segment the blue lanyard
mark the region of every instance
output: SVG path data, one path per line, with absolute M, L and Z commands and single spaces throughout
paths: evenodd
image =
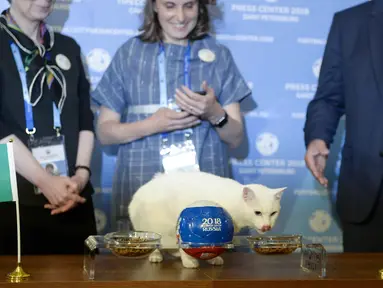
M 167 98 L 167 81 L 165 63 L 165 50 L 162 42 L 160 42 L 159 47 L 159 53 L 157 58 L 158 62 L 159 72 L 160 96 L 160 102 L 161 106 L 167 107 L 172 100 Z M 184 85 L 189 88 L 191 87 L 190 73 L 190 69 L 191 47 L 189 40 L 184 55 Z M 192 129 L 188 128 L 190 129 L 185 129 L 185 136 L 189 137 L 192 133 Z M 163 140 L 167 141 L 167 137 L 168 133 L 162 133 Z
M 160 48 L 160 52 L 158 56 L 159 77 L 160 87 L 160 101 L 161 105 L 167 107 L 169 101 L 167 97 L 167 81 L 165 63 L 165 52 L 164 47 L 162 43 L 160 43 L 159 46 Z M 184 54 L 184 85 L 189 88 L 190 88 L 191 84 L 190 77 L 190 62 L 191 46 L 189 42 L 188 40 L 188 43 L 187 48 Z
M 32 135 L 36 132 L 36 128 L 34 126 L 33 113 L 33 109 L 30 100 L 27 84 L 27 79 L 26 74 L 23 63 L 21 57 L 19 49 L 13 42 L 10 43 L 12 51 L 17 67 L 22 85 L 23 95 L 24 101 L 24 105 L 26 124 L 26 134 Z M 53 128 L 58 132 L 61 128 L 60 113 L 55 103 L 52 100 L 53 106 L 54 124 Z

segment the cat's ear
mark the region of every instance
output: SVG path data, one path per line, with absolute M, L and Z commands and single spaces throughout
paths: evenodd
M 245 186 L 244 188 L 243 186 L 243 191 L 242 196 L 245 202 L 247 202 L 251 201 L 255 199 L 255 193 L 249 188 Z
M 286 187 L 281 188 L 273 189 L 274 193 L 275 199 L 280 200 L 282 197 L 283 192 L 288 188 Z

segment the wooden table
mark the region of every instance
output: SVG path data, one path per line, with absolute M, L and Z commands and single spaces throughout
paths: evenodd
M 368 288 L 383 287 L 383 283 L 378 272 L 383 266 L 383 254 L 328 254 L 327 279 L 319 279 L 316 275 L 302 271 L 299 267 L 299 254 L 271 256 L 237 252 L 239 253 L 227 253 L 223 255 L 225 262 L 224 266 L 218 267 L 211 266 L 203 261 L 199 269 L 187 269 L 183 268 L 180 260 L 166 259 L 162 264 L 151 264 L 147 259 L 135 260 L 119 259 L 109 255 L 102 256 L 103 273 L 97 275 L 94 281 L 87 280 L 82 273 L 83 256 L 24 256 L 22 260 L 24 269 L 33 276 L 30 280 L 21 284 L 6 283 L 6 274 L 15 268 L 16 257 L 0 256 L 0 287 L 28 287 L 39 288 L 50 287 L 54 288 L 65 287 L 73 288 L 82 287 L 95 287 L 99 288 L 108 287 L 141 287 L 214 288 L 252 288 L 288 288 L 327 287 Z

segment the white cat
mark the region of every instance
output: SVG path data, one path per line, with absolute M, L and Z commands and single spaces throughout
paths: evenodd
M 225 209 L 233 218 L 235 233 L 246 227 L 255 228 L 259 233 L 263 233 L 273 228 L 280 211 L 280 202 L 283 192 L 286 188 L 271 189 L 265 186 L 257 184 L 243 185 L 232 179 L 219 177 L 212 174 L 201 172 L 174 172 L 167 174 L 158 174 L 150 181 L 144 185 L 135 193 L 129 206 L 129 216 L 135 231 L 149 231 L 158 233 L 162 235 L 161 243 L 166 247 L 177 247 L 176 228 L 178 218 L 183 209 L 197 201 L 213 201 Z M 182 249 L 168 251 L 173 255 L 181 258 L 184 268 L 197 268 L 199 264 L 198 260 L 186 254 Z M 150 262 L 161 262 L 164 258 L 159 250 L 155 250 L 149 257 Z M 219 256 L 207 261 L 213 265 L 223 265 L 223 259 Z

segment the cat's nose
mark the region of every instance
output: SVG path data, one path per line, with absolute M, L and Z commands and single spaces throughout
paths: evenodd
M 269 225 L 266 225 L 262 226 L 262 232 L 266 232 L 270 230 L 271 230 L 271 226 Z

